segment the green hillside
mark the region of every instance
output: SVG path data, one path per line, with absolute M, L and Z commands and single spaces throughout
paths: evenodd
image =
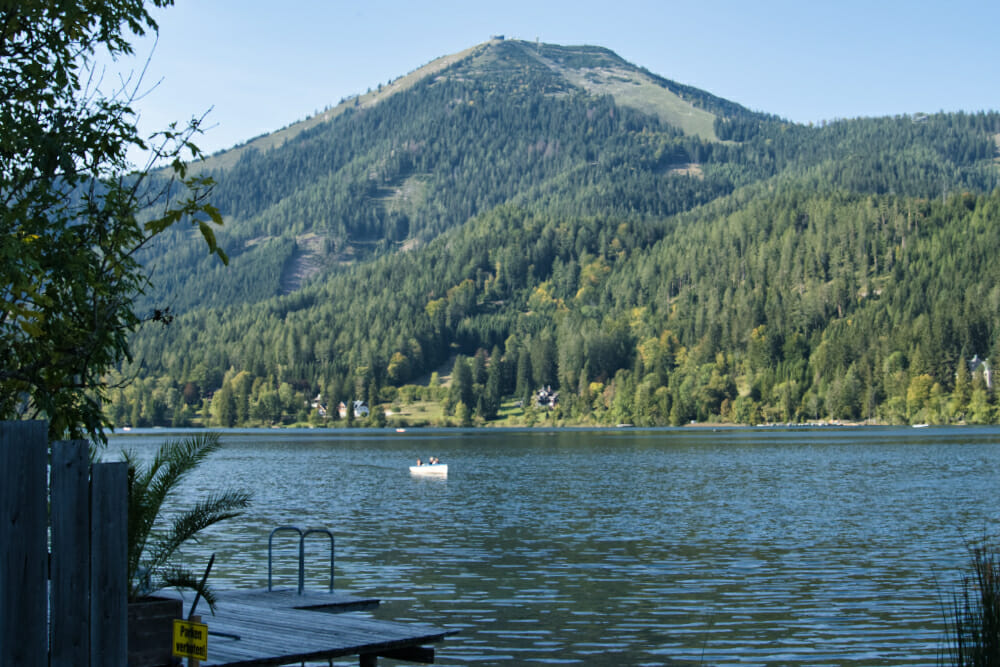
M 841 121 L 815 128 L 788 123 L 639 69 L 605 49 L 494 40 L 426 66 L 274 137 L 255 140 L 199 166 L 218 182 L 212 199 L 228 222 L 219 240 L 232 260 L 227 268 L 210 259 L 195 238 L 168 234 L 146 259 L 156 287 L 144 307 L 171 307 L 173 324 L 146 328 L 134 340 L 135 363 L 121 372 L 138 380 L 114 393 L 106 411 L 117 424 L 265 424 L 322 419 L 310 403 L 331 406 L 357 398 L 392 407 L 416 400 L 442 407 L 452 422 L 490 423 L 513 399 L 526 400 L 517 420 L 588 424 L 856 420 L 943 422 L 996 421 L 993 390 L 975 357 L 992 360 L 1000 350 L 998 138 L 1000 115 L 994 113 L 918 115 Z M 554 411 L 531 407 L 531 393 L 547 385 L 560 393 Z M 452 376 L 449 387 L 426 386 L 434 371 Z

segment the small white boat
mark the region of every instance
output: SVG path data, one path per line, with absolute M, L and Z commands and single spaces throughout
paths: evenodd
M 410 474 L 419 475 L 448 476 L 448 464 L 426 464 L 418 466 L 409 466 Z
M 913 423 L 912 428 L 926 428 L 930 425 L 927 423 L 917 423 L 919 424 L 914 424 Z

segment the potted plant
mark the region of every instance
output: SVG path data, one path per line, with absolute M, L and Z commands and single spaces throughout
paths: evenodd
M 173 514 L 169 520 L 163 520 L 161 512 L 167 499 L 173 496 L 182 480 L 221 445 L 219 434 L 197 434 L 182 439 L 165 441 L 150 462 L 142 463 L 131 450 L 122 453 L 128 468 L 128 594 L 129 606 L 128 637 L 130 666 L 171 664 L 172 619 L 183 617 L 181 599 L 156 597 L 155 592 L 167 588 L 196 591 L 214 609 L 215 598 L 211 590 L 194 571 L 174 560 L 181 545 L 196 539 L 201 531 L 221 521 L 241 515 L 250 502 L 250 494 L 242 490 L 230 489 L 214 493 Z

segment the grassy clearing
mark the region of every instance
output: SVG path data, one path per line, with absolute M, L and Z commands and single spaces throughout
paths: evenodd
M 717 140 L 714 125 L 715 116 L 709 112 L 698 108 L 669 90 L 655 83 L 649 78 L 624 69 L 606 68 L 599 71 L 563 69 L 561 73 L 573 83 L 596 95 L 611 94 L 618 103 L 658 117 L 664 122 L 680 127 L 686 134 L 699 136 L 707 140 Z
M 453 425 L 454 417 L 448 417 L 444 414 L 442 405 L 435 401 L 416 401 L 412 403 L 402 405 L 398 404 L 390 404 L 382 406 L 385 411 L 389 425 L 397 427 L 414 426 L 446 426 Z

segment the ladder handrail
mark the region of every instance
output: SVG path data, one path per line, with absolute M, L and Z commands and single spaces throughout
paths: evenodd
M 296 526 L 287 525 L 277 527 L 271 531 L 268 542 L 268 592 L 272 591 L 272 578 L 273 540 L 276 534 L 283 531 L 296 532 L 299 536 L 298 571 L 298 594 L 302 595 L 304 591 L 304 546 L 305 538 L 312 534 L 322 534 L 328 536 L 330 540 L 330 571 L 329 592 L 332 593 L 334 589 L 334 535 L 330 530 L 322 528 L 312 528 L 304 531 Z
M 332 593 L 334 589 L 334 535 L 330 530 L 321 528 L 307 529 L 302 535 L 301 542 L 304 552 L 304 540 L 311 534 L 323 534 L 329 537 L 330 541 L 330 569 L 329 592 Z M 304 566 L 300 570 L 300 595 L 302 591 L 303 585 Z
M 301 575 L 303 556 L 302 531 L 298 527 L 289 525 L 283 525 L 272 530 L 269 536 L 268 547 L 268 592 L 272 592 L 272 549 L 274 536 L 281 531 L 291 531 L 297 533 L 300 539 L 299 570 L 300 577 L 299 594 L 302 592 Z

